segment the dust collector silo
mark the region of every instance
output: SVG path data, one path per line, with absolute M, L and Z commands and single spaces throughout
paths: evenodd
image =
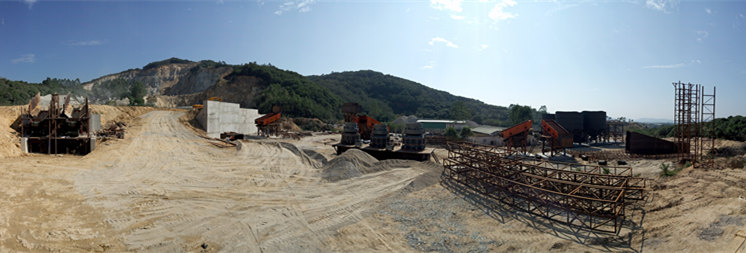
M 602 136 L 606 131 L 606 111 L 582 111 L 583 121 L 583 132 L 592 139 L 596 139 L 598 137 Z
M 580 143 L 585 141 L 583 131 L 584 127 L 583 116 L 580 112 L 568 111 L 557 111 L 555 114 L 555 120 L 563 127 L 569 132 L 573 135 L 574 142 Z

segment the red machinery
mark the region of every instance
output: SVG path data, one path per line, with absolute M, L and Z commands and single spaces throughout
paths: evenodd
M 366 140 L 370 140 L 373 129 L 376 124 L 380 124 L 380 122 L 375 119 L 367 115 L 357 116 L 358 129 L 362 139 Z
M 367 140 L 371 140 L 371 134 L 375 125 L 381 123 L 375 119 L 371 117 L 366 115 L 362 115 L 358 116 L 359 111 L 361 111 L 361 106 L 356 103 L 345 103 L 342 107 L 342 111 L 345 115 L 345 122 L 352 122 L 357 123 L 358 129 L 361 139 Z
M 531 120 L 528 120 L 523 122 L 506 129 L 502 131 L 502 136 L 509 150 L 514 147 L 521 147 L 522 152 L 526 153 L 527 139 L 529 130 L 531 129 L 533 124 Z
M 573 135 L 568 132 L 567 130 L 554 120 L 548 119 L 544 119 L 542 122 L 542 133 L 543 131 L 542 139 L 550 141 L 551 150 L 552 154 L 554 150 L 564 148 L 568 148 L 573 146 Z M 543 146 L 542 151 L 543 153 Z
M 258 135 L 267 136 L 274 134 L 276 136 L 279 132 L 279 121 L 281 117 L 281 112 L 274 112 L 273 113 L 269 113 L 259 118 L 255 119 L 255 123 L 257 127 L 258 131 Z

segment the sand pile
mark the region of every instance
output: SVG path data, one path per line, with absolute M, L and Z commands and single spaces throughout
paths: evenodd
M 22 154 L 20 147 L 20 141 L 18 135 L 15 130 L 11 128 L 11 124 L 16 120 L 21 113 L 23 106 L 4 106 L 0 108 L 0 157 L 9 157 L 18 156 Z
M 376 166 L 379 162 L 377 159 L 362 151 L 357 149 L 351 149 L 346 151 L 341 155 L 331 160 L 322 167 L 322 178 L 326 180 L 334 182 L 361 176 L 365 174 L 377 171 L 380 166 Z

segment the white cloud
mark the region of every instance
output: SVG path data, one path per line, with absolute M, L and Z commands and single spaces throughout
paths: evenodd
M 481 44 L 480 46 L 480 50 L 484 50 L 488 48 L 489 46 L 486 44 Z
M 712 12 L 712 10 L 708 8 L 706 8 L 705 11 L 707 14 L 711 14 Z
M 429 70 L 434 68 L 436 66 L 436 62 L 431 60 L 432 61 L 429 61 L 427 65 L 421 67 L 421 69 L 425 70 Z
M 35 61 L 35 54 L 27 54 L 23 55 L 18 58 L 12 59 L 12 63 L 16 64 L 19 63 L 34 63 Z
M 492 10 L 491 9 L 488 15 L 490 19 L 497 21 L 504 20 L 517 17 L 519 15 L 517 14 L 516 14 L 504 11 L 505 8 L 515 6 L 517 3 L 513 0 L 502 0 L 502 1 L 496 4 Z
M 679 64 L 660 65 L 657 65 L 645 66 L 642 68 L 649 69 L 670 69 L 683 67 L 687 64 L 681 63 L 677 63 Z
M 446 46 L 454 48 L 458 48 L 458 45 L 457 45 L 452 42 L 441 37 L 435 37 L 428 42 L 428 44 L 432 46 L 433 45 L 436 43 L 444 43 Z
M 696 31 L 697 37 L 698 35 L 697 40 L 699 42 L 701 42 L 708 37 L 709 37 L 709 33 L 707 31 L 701 30 L 700 31 Z
M 463 10 L 461 6 L 463 0 L 430 0 L 431 7 L 440 10 L 448 10 L 457 12 L 461 12 Z
M 465 16 L 455 15 L 454 16 L 452 13 L 451 18 L 457 20 L 461 20 L 465 19 Z
M 103 42 L 96 40 L 89 40 L 87 41 L 69 41 L 67 44 L 67 45 L 72 46 L 98 46 L 103 44 Z
M 679 2 L 679 0 L 646 0 L 646 6 L 651 9 L 662 11 L 667 13 L 668 12 L 672 9 L 676 8 Z
M 33 6 L 37 1 L 38 0 L 21 0 L 30 7 L 29 8 L 30 10 Z
M 277 15 L 281 15 L 286 12 L 296 10 L 301 13 L 308 12 L 311 10 L 311 5 L 315 3 L 317 1 L 315 0 L 299 0 L 297 1 L 291 1 L 285 2 L 279 6 L 277 11 L 273 12 Z

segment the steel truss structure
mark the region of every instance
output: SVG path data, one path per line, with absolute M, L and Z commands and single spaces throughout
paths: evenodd
M 646 181 L 642 178 L 633 177 L 631 167 L 596 166 L 550 162 L 518 158 L 516 154 L 503 149 L 460 143 L 448 143 L 448 157 L 444 160 L 445 176 L 481 194 L 522 211 L 557 222 L 598 231 L 618 233 L 625 216 L 625 205 L 629 202 L 643 199 Z
M 702 125 L 708 124 L 708 128 L 703 130 L 702 135 L 710 138 L 707 140 L 700 138 L 701 146 L 703 157 L 702 161 L 708 168 L 712 168 L 714 165 L 714 158 L 715 154 L 712 152 L 715 147 L 715 101 L 716 87 L 713 87 L 713 92 L 710 94 L 706 94 L 703 86 L 701 92 L 702 96 L 701 103 L 701 115 Z
M 711 164 L 712 160 L 712 151 L 714 147 L 715 131 L 715 88 L 714 86 L 712 94 L 705 94 L 704 86 L 699 84 L 684 83 L 680 82 L 673 83 L 675 93 L 674 100 L 674 123 L 676 127 L 675 141 L 679 157 L 683 161 L 691 161 L 694 166 L 698 167 L 700 163 Z M 702 137 L 710 137 L 706 142 Z M 703 128 L 709 122 L 708 129 Z

